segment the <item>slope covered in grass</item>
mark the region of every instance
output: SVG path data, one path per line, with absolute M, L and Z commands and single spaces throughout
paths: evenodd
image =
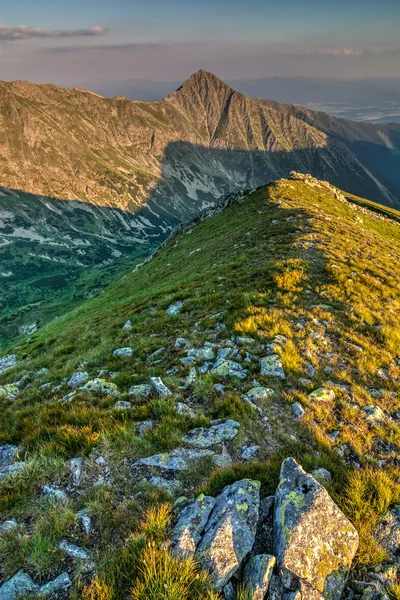
M 275 492 L 282 458 L 294 455 L 308 471 L 323 465 L 334 475 L 328 490 L 359 531 L 360 545 L 355 564 L 358 579 L 387 559 L 374 534 L 374 526 L 392 504 L 400 501 L 400 231 L 397 213 L 385 216 L 346 200 L 340 192 L 315 180 L 295 177 L 255 190 L 217 214 L 179 232 L 151 261 L 107 288 L 102 294 L 43 328 L 14 350 L 18 364 L 1 375 L 0 384 L 18 382 L 19 392 L 15 399 L 1 398 L 0 443 L 18 445 L 26 467 L 0 481 L 0 513 L 29 529 L 29 537 L 0 540 L 0 582 L 24 566 L 34 578 L 46 581 L 70 566 L 56 543 L 66 537 L 89 550 L 97 566 L 97 577 L 91 584 L 84 574 L 75 576 L 73 593 L 78 597 L 118 599 L 134 588 L 133 598 L 144 598 L 155 560 L 164 561 L 166 582 L 175 566 L 166 555 L 155 557 L 152 543 L 147 547 L 140 528 L 145 508 L 161 506 L 169 498 L 164 490 L 144 485 L 142 479 L 132 476 L 131 465 L 138 459 L 181 447 L 184 434 L 217 418 L 232 418 L 240 423 L 240 431 L 229 447 L 233 463 L 219 468 L 206 459 L 184 475 L 182 485 L 187 496 L 201 491 L 215 496 L 226 485 L 248 476 L 261 482 L 264 497 Z M 236 345 L 234 360 L 248 371 L 244 379 L 212 373 L 212 365 L 198 359 L 196 383 L 183 388 L 191 366 L 181 362 L 188 352 L 175 339 L 185 337 L 194 349 L 210 348 L 214 353 Z M 120 392 L 119 397 L 77 389 L 71 397 L 67 381 L 75 371 L 86 372 L 91 380 L 99 376 Z M 196 575 L 196 565 L 182 567 L 180 584 L 189 598 L 214 594 L 206 577 Z M 138 398 L 129 393 L 131 386 L 148 383 L 151 376 L 160 376 L 173 394 L 168 397 Z M 68 492 L 68 500 L 55 515 L 41 489 L 44 484 L 57 485 Z M 272 353 L 280 356 L 286 379 L 260 374 L 260 359 Z M 256 383 L 273 391 L 258 404 L 264 417 L 242 398 Z M 83 457 L 83 473 L 78 493 L 72 486 L 68 459 Z M 94 531 L 90 536 L 81 531 L 77 514 L 83 507 L 92 515 Z M 260 446 L 255 458 L 246 462 L 242 457 L 244 447 Z M 167 308 L 174 302 L 184 303 L 176 316 L 168 315 Z M 291 407 L 297 401 L 304 409 L 303 418 L 297 419 Z M 131 357 L 112 355 L 117 348 L 132 348 Z M 115 400 L 132 402 L 127 410 L 115 410 Z M 199 583 L 192 589 L 185 578 L 188 572 Z M 162 536 L 169 537 L 164 515 Z M 224 384 L 224 394 L 214 388 L 214 384 Z M 151 420 L 148 430 L 138 426 Z M 311 392 L 324 388 L 325 396 Z M 122 329 L 128 318 L 132 327 Z M 182 412 L 179 403 L 192 410 Z

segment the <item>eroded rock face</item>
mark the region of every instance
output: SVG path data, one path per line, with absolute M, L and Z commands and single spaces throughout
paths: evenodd
M 208 496 L 200 495 L 196 500 L 183 508 L 180 513 L 178 521 L 174 529 L 171 542 L 171 546 L 176 554 L 187 557 L 193 555 L 201 538 L 201 535 L 207 523 L 210 514 L 215 505 L 216 501 L 214 498 Z
M 250 480 L 242 480 L 224 488 L 221 494 L 217 497 L 216 502 L 205 528 L 205 532 L 198 547 L 197 552 L 200 563 L 204 568 L 209 569 L 217 589 L 222 589 L 239 567 L 245 557 L 250 551 L 254 544 L 259 514 L 260 496 L 260 482 Z
M 358 547 L 358 533 L 333 501 L 323 486 L 318 483 L 313 477 L 305 473 L 292 457 L 284 461 L 281 470 L 280 481 L 275 498 L 274 529 L 274 553 L 282 573 L 282 580 L 285 587 L 293 591 L 302 586 L 309 586 L 325 598 L 331 600 L 339 600 L 343 590 L 351 564 Z

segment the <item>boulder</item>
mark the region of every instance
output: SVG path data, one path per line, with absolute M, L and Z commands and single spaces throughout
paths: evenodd
M 18 523 L 14 520 L 5 520 L 0 526 L 0 535 L 2 534 L 6 534 L 10 533 L 18 528 Z
M 383 518 L 378 521 L 375 532 L 375 535 L 381 545 L 387 552 L 389 558 L 395 562 L 400 560 L 400 505 L 395 505 Z
M 83 464 L 83 460 L 81 457 L 78 457 L 71 459 L 68 461 L 68 465 L 72 475 L 72 481 L 74 486 L 78 486 L 79 485 L 82 473 Z
M 157 476 L 152 476 L 146 480 L 146 478 L 142 481 L 148 483 L 157 488 L 165 491 L 169 496 L 174 497 L 182 493 L 182 484 L 177 480 L 170 480 L 163 477 Z
M 128 319 L 125 323 L 122 328 L 123 331 L 128 331 L 132 328 L 132 324 L 130 320 Z
M 185 403 L 177 402 L 176 407 L 176 411 L 179 415 L 192 418 L 196 416 L 196 412 L 190 407 L 186 404 Z
M 211 371 L 211 373 L 225 378 L 228 377 L 237 377 L 241 379 L 245 379 L 247 375 L 247 371 L 238 363 L 230 360 L 221 359 L 216 362 Z
M 123 348 L 119 348 L 114 350 L 112 354 L 114 355 L 112 356 L 127 357 L 131 357 L 133 354 L 133 349 L 129 347 L 125 347 Z
M 159 474 L 166 477 L 175 477 L 180 471 L 188 469 L 190 464 L 208 456 L 213 457 L 215 453 L 210 450 L 204 449 L 198 449 L 176 448 L 170 452 L 155 455 L 137 460 L 132 466 L 133 472 L 141 472 Z
M 312 392 L 307 396 L 310 401 L 314 401 L 327 402 L 335 400 L 335 394 L 334 390 L 327 388 L 321 387 L 316 390 Z
M 68 501 L 68 497 L 66 493 L 61 489 L 57 487 L 46 485 L 42 487 L 42 491 L 44 495 L 58 502 L 66 502 Z
M 303 418 L 305 414 L 305 410 L 301 403 L 297 401 L 291 405 L 291 409 L 293 413 L 296 418 L 301 419 Z
M 9 369 L 13 368 L 16 364 L 17 362 L 17 358 L 15 354 L 11 354 L 0 358 L 0 373 L 4 372 Z
M 311 472 L 311 476 L 318 481 L 321 485 L 325 485 L 331 483 L 332 479 L 332 476 L 330 472 L 324 468 L 319 468 L 315 469 Z
M 29 575 L 22 570 L 20 570 L 9 580 L 4 583 L 0 587 L 0 600 L 17 600 L 39 591 L 39 586 L 33 581 Z
M 185 435 L 183 436 L 182 441 L 197 448 L 209 448 L 217 444 L 219 444 L 233 440 L 239 432 L 240 424 L 236 421 L 230 419 L 222 423 L 214 425 L 209 428 L 197 428 L 190 431 Z
M 183 302 L 181 301 L 177 301 L 169 306 L 166 311 L 167 315 L 170 316 L 176 316 L 180 313 L 183 306 Z
M 213 361 L 215 357 L 215 354 L 212 348 L 204 347 L 206 348 L 196 349 L 189 349 L 187 353 L 187 355 L 190 359 L 190 357 L 194 358 L 197 362 L 209 361 Z
M 362 406 L 362 409 L 366 415 L 365 420 L 368 424 L 373 425 L 378 425 L 382 423 L 386 420 L 386 416 L 382 409 L 378 406 L 372 405 Z
M 318 483 L 311 475 L 306 474 L 293 458 L 288 458 L 283 462 L 280 475 L 280 482 L 275 495 L 274 530 L 274 552 L 278 566 L 282 573 L 283 584 L 290 590 L 300 589 L 300 584 L 309 586 L 324 598 L 331 600 L 339 600 L 341 596 L 353 559 L 358 547 L 358 533 L 333 501 L 323 486 Z
M 80 389 L 88 391 L 93 393 L 97 393 L 101 394 L 105 396 L 118 396 L 120 393 L 116 384 L 111 382 L 108 382 L 101 378 L 97 378 L 87 382 L 84 386 L 83 385 Z
M 285 375 L 282 361 L 280 356 L 276 354 L 272 354 L 272 355 L 261 358 L 260 363 L 261 371 L 261 375 L 265 375 L 279 378 L 283 380 L 285 379 Z
M 62 572 L 58 577 L 44 585 L 40 588 L 39 595 L 40 598 L 57 598 L 58 596 L 66 593 L 72 585 L 72 582 L 67 572 Z
M 88 552 L 84 549 L 71 543 L 66 540 L 62 540 L 59 545 L 59 548 L 68 556 L 74 559 L 85 560 L 89 560 L 90 556 Z
M 248 600 L 263 600 L 268 589 L 270 581 L 276 561 L 275 557 L 267 554 L 259 554 L 251 557 L 244 570 L 243 580 L 243 584 L 248 594 Z
M 246 393 L 246 395 L 252 402 L 257 403 L 263 400 L 267 400 L 274 394 L 274 390 L 270 388 L 266 388 L 261 386 L 257 386 L 252 388 Z
M 132 403 L 128 401 L 124 401 L 120 400 L 115 403 L 114 408 L 116 410 L 120 410 L 118 411 L 125 410 L 130 410 L 132 407 Z
M 89 374 L 86 372 L 75 372 L 71 377 L 67 383 L 68 387 L 73 388 L 73 389 L 82 385 L 87 382 L 89 378 Z
M 172 396 L 172 392 L 165 385 L 159 377 L 152 377 L 151 376 L 150 381 L 152 385 L 158 394 L 163 397 L 167 397 Z
M 11 445 L 7 444 L 0 447 L 0 472 L 4 468 L 9 466 L 15 463 L 18 459 L 19 455 L 22 451 L 22 449 L 16 446 Z
M 211 512 L 215 505 L 215 499 L 202 494 L 194 501 L 185 507 L 180 511 L 179 518 L 172 535 L 171 546 L 176 554 L 186 557 L 194 555 L 198 544 Z
M 259 445 L 254 445 L 252 446 L 246 446 L 242 447 L 241 458 L 242 460 L 247 461 L 251 460 L 256 457 L 259 453 L 261 448 Z
M 150 385 L 146 384 L 142 384 L 140 385 L 136 385 L 131 387 L 128 394 L 137 398 L 141 398 L 145 399 L 149 398 L 151 394 L 153 389 Z
M 251 550 L 254 544 L 259 514 L 260 496 L 260 482 L 249 480 L 240 480 L 229 486 L 225 487 L 221 494 L 216 498 L 216 502 L 205 528 L 205 532 L 198 546 L 196 554 L 202 567 L 209 570 L 217 590 L 221 590 L 241 565 L 243 560 Z
M 14 384 L 6 384 L 4 385 L 0 385 L 0 398 L 5 398 L 13 400 L 18 396 L 19 392 L 19 388 Z
M 187 389 L 192 386 L 197 382 L 197 375 L 196 368 L 194 367 L 192 367 L 188 375 L 185 380 L 184 387 L 186 389 Z

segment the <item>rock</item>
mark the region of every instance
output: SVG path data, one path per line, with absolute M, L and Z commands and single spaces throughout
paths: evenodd
M 339 600 L 343 590 L 351 564 L 358 547 L 358 535 L 356 530 L 337 506 L 323 487 L 310 475 L 306 474 L 293 458 L 287 458 L 282 465 L 280 479 L 275 498 L 274 529 L 274 554 L 277 559 L 277 564 L 282 573 L 283 585 L 292 590 L 299 589 L 300 583 L 311 586 L 313 591 L 330 600 Z
M 7 534 L 17 529 L 18 525 L 16 521 L 14 520 L 5 520 L 0 527 L 0 534 Z
M 196 360 L 195 357 L 191 356 L 187 357 L 184 357 L 180 359 L 180 362 L 185 366 L 192 366 L 196 364 Z
M 361 597 L 361 600 L 389 600 L 389 597 L 383 589 L 377 586 L 371 585 L 365 589 Z
M 216 498 L 216 502 L 205 528 L 205 532 L 201 539 L 196 552 L 200 565 L 210 571 L 216 588 L 221 590 L 241 565 L 242 561 L 252 548 L 254 544 L 259 513 L 260 497 L 260 482 L 250 480 L 241 480 L 229 486 L 225 487 L 221 494 Z
M 61 594 L 65 594 L 73 584 L 67 572 L 64 572 L 55 579 L 49 582 L 41 587 L 39 593 L 39 597 L 50 598 L 57 598 Z
M 0 479 L 1 479 L 10 474 L 12 474 L 16 473 L 21 470 L 26 466 L 26 463 L 22 462 L 16 462 L 8 466 L 3 467 L 0 471 Z
M 152 472 L 166 476 L 174 477 L 178 472 L 189 468 L 190 464 L 208 456 L 213 457 L 215 453 L 207 449 L 198 449 L 176 448 L 170 452 L 155 455 L 137 460 L 132 466 L 133 472 L 139 471 Z
M 125 347 L 123 348 L 115 349 L 112 354 L 114 355 L 112 356 L 127 357 L 131 357 L 133 354 L 133 349 L 129 347 Z
M 162 356 L 165 352 L 165 348 L 163 347 L 161 348 L 160 348 L 148 356 L 146 359 L 147 362 L 151 362 L 155 361 Z
M 184 348 L 189 349 L 190 343 L 188 339 L 187 338 L 179 337 L 177 337 L 175 343 L 175 348 L 180 349 L 180 348 Z
M 318 482 L 322 485 L 324 486 L 327 484 L 331 483 L 332 479 L 332 476 L 330 472 L 324 468 L 319 468 L 315 469 L 311 472 L 311 476 Z
M 185 381 L 184 388 L 187 389 L 193 385 L 197 382 L 197 375 L 196 368 L 194 367 L 192 367 Z
M 123 331 L 127 331 L 131 329 L 132 328 L 132 324 L 130 320 L 127 320 L 123 326 L 122 329 Z
M 139 398 L 147 399 L 149 398 L 151 394 L 153 389 L 151 385 L 146 384 L 142 384 L 140 385 L 136 385 L 131 387 L 129 391 L 129 395 Z
M 301 403 L 297 401 L 291 405 L 291 409 L 296 418 L 301 419 L 303 418 L 305 414 L 305 410 Z
M 378 521 L 375 531 L 375 535 L 381 545 L 387 552 L 390 559 L 395 562 L 400 560 L 400 504 L 394 506 L 383 518 Z
M 30 594 L 39 592 L 39 586 L 33 581 L 29 575 L 22 570 L 21 570 L 9 580 L 4 583 L 0 587 L 0 600 L 16 600 L 20 598 L 25 597 Z
M 68 465 L 71 471 L 72 475 L 72 481 L 74 486 L 78 486 L 80 484 L 81 474 L 82 474 L 83 460 L 81 457 L 78 457 L 71 459 L 68 461 Z
M 307 362 L 306 367 L 306 371 L 308 376 L 312 378 L 316 375 L 316 370 L 312 364 L 311 362 Z
M 192 349 L 188 350 L 187 355 L 190 359 L 190 357 L 194 358 L 197 362 L 208 361 L 213 361 L 215 357 L 215 354 L 212 348 L 204 347 L 206 348 L 198 349 Z
M 182 485 L 179 481 L 175 480 L 169 480 L 159 476 L 153 476 L 148 479 L 143 480 L 154 486 L 158 488 L 164 490 L 169 496 L 174 497 L 182 493 Z
M 239 363 L 229 360 L 219 359 L 215 364 L 210 373 L 223 377 L 237 377 L 241 379 L 246 379 L 247 373 Z
M 9 369 L 13 368 L 16 364 L 17 362 L 17 358 L 15 354 L 11 354 L 0 358 L 0 373 L 4 372 Z
M 238 422 L 232 420 L 228 420 L 223 423 L 206 428 L 198 428 L 190 431 L 181 439 L 186 443 L 198 448 L 209 448 L 217 444 L 219 444 L 233 440 L 238 433 L 240 426 Z
M 114 406 L 114 409 L 117 410 L 130 410 L 132 407 L 132 403 L 128 401 L 117 401 Z
M 181 301 L 177 301 L 169 306 L 166 311 L 167 315 L 170 316 L 176 316 L 180 313 L 183 306 L 183 302 Z
M 220 361 L 230 359 L 241 355 L 238 354 L 238 349 L 234 346 L 232 347 L 224 347 L 218 350 L 217 355 L 217 360 Z
M 59 545 L 59 548 L 66 554 L 70 557 L 75 559 L 84 560 L 90 560 L 90 554 L 84 549 L 80 547 L 70 543 L 66 540 L 62 540 Z
M 108 382 L 101 378 L 97 378 L 87 382 L 83 387 L 79 388 L 93 393 L 99 393 L 105 396 L 118 396 L 120 393 L 116 384 L 111 382 Z
M 158 394 L 163 397 L 167 397 L 172 396 L 172 392 L 167 388 L 159 377 L 152 377 L 151 376 L 150 381 L 152 385 Z
M 76 392 L 71 392 L 61 398 L 58 402 L 60 403 L 71 402 L 76 395 Z
M 143 436 L 145 432 L 149 429 L 153 427 L 154 423 L 152 420 L 148 420 L 137 424 L 138 425 L 139 435 Z
M 267 400 L 268 399 L 274 394 L 274 390 L 270 388 L 266 388 L 261 386 L 256 386 L 258 387 L 254 387 L 247 392 L 246 395 L 251 401 L 257 403 L 263 400 Z
M 56 501 L 64 502 L 68 501 L 68 497 L 66 493 L 62 490 L 61 489 L 54 486 L 48 486 L 46 485 L 42 487 L 42 491 L 44 495 Z
M 260 359 L 261 375 L 277 377 L 283 380 L 285 379 L 285 373 L 284 373 L 282 361 L 280 355 L 274 354 Z
M 15 464 L 18 458 L 20 453 L 22 453 L 22 449 L 16 446 L 11 445 L 7 444 L 0 447 L 0 472 L 4 468 Z
M 275 557 L 267 554 L 259 554 L 251 557 L 244 570 L 243 580 L 243 584 L 248 593 L 248 600 L 263 600 L 268 589 L 270 581 L 276 561 Z
M 242 448 L 241 457 L 242 460 L 247 461 L 251 460 L 258 455 L 261 448 L 258 444 L 253 446 L 246 446 Z
M 213 386 L 215 391 L 220 394 L 224 394 L 226 389 L 224 385 L 220 384 L 216 384 Z
M 196 415 L 195 411 L 187 405 L 183 403 L 179 402 L 176 405 L 176 410 L 179 415 L 184 416 L 191 417 L 195 417 Z
M 72 375 L 67 384 L 69 388 L 75 388 L 80 386 L 87 382 L 89 378 L 89 374 L 86 372 L 77 372 Z
M 11 384 L 5 384 L 4 386 L 0 385 L 0 398 L 5 398 L 13 400 L 17 397 L 19 393 L 19 389 L 17 385 Z
M 235 342 L 240 346 L 253 345 L 256 343 L 254 339 L 247 337 L 236 337 Z
M 81 509 L 77 514 L 80 520 L 82 528 L 86 534 L 90 534 L 92 529 L 92 523 L 91 518 L 88 512 L 84 509 Z
M 215 505 L 215 499 L 202 494 L 193 502 L 182 509 L 179 515 L 179 518 L 172 535 L 171 546 L 174 552 L 180 556 L 185 557 L 194 555 L 202 533 L 207 522 L 210 514 Z
M 327 402 L 335 400 L 336 396 L 334 390 L 327 388 L 322 387 L 312 392 L 308 395 L 308 399 L 311 401 L 316 401 Z
M 365 421 L 371 425 L 379 424 L 383 423 L 386 419 L 386 415 L 380 407 L 372 405 L 364 406 L 363 405 L 362 410 L 366 413 L 366 417 Z
M 228 584 L 224 586 L 223 591 L 223 596 L 224 600 L 236 600 L 236 591 L 231 582 L 228 582 Z

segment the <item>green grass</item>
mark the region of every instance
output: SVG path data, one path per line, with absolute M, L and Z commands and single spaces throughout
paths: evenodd
M 169 598 L 212 598 L 212 591 L 202 574 L 197 577 L 198 587 L 191 588 L 196 567 L 193 563 L 177 566 L 166 547 L 151 546 L 158 533 L 146 534 L 140 524 L 145 508 L 156 510 L 166 499 L 165 493 L 144 487 L 130 476 L 130 464 L 138 458 L 179 447 L 182 435 L 194 427 L 207 426 L 211 418 L 235 418 L 242 426 L 232 446 L 233 466 L 218 470 L 206 462 L 185 475 L 188 493 L 218 494 L 224 486 L 246 476 L 262 481 L 262 495 L 274 494 L 283 458 L 294 456 L 307 471 L 323 465 L 334 475 L 328 491 L 360 532 L 360 546 L 355 565 L 358 575 L 378 565 L 386 557 L 374 538 L 374 525 L 392 503 L 400 501 L 399 467 L 400 429 L 394 413 L 400 410 L 400 367 L 399 359 L 400 303 L 400 226 L 393 220 L 384 220 L 372 212 L 360 215 L 351 205 L 334 199 L 328 191 L 297 181 L 281 181 L 256 191 L 212 218 L 178 233 L 148 264 L 106 288 L 104 292 L 42 328 L 17 348 L 18 366 L 0 377 L 0 383 L 15 381 L 25 374 L 31 386 L 14 401 L 0 400 L 0 438 L 3 443 L 21 444 L 33 465 L 49 463 L 43 471 L 30 467 L 13 479 L 0 481 L 0 513 L 30 522 L 39 544 L 39 559 L 31 547 L 22 550 L 27 569 L 44 577 L 46 546 L 55 549 L 55 524 L 43 526 L 39 489 L 45 481 L 69 482 L 64 461 L 78 455 L 86 457 L 95 481 L 94 457 L 105 456 L 115 477 L 113 487 L 91 487 L 71 502 L 73 512 L 87 506 L 95 522 L 96 538 L 89 541 L 81 531 L 73 530 L 77 543 L 90 548 L 98 565 L 98 578 L 90 585 L 82 577 L 73 594 L 91 600 L 117 600 L 132 591 L 133 598 L 156 598 L 161 586 L 167 586 Z M 197 348 L 211 339 L 218 321 L 227 327 L 219 338 L 241 335 L 254 337 L 256 351 L 262 356 L 260 345 L 271 343 L 276 335 L 287 337 L 275 350 L 281 355 L 286 374 L 284 383 L 261 375 L 257 362 L 247 365 L 250 375 L 245 382 L 226 380 L 206 373 L 189 392 L 180 387 L 189 370 L 179 362 L 185 351 L 174 349 L 176 337 L 188 337 Z M 130 386 L 148 382 L 149 376 L 161 376 L 174 395 L 169 399 L 139 400 L 126 412 L 114 411 L 115 398 L 78 393 L 70 404 L 57 401 L 69 391 L 64 384 L 78 368 L 96 377 L 101 369 L 120 373 L 113 380 L 126 400 Z M 267 434 L 256 414 L 240 398 L 252 385 L 253 378 L 276 393 L 262 404 L 270 427 Z M 308 393 L 330 380 L 351 387 L 351 396 L 335 387 L 335 400 L 327 404 L 309 399 Z M 379 424 L 368 424 L 362 407 L 377 404 L 390 418 Z M 249 463 L 240 462 L 240 447 L 244 444 L 260 444 L 261 456 Z M 199 412 L 192 418 L 176 414 L 177 401 L 189 401 Z M 174 319 L 165 314 L 169 303 L 184 300 L 182 313 Z M 292 415 L 290 405 L 299 400 L 307 410 L 300 424 Z M 113 357 L 113 349 L 127 346 L 134 348 L 132 359 Z M 317 371 L 310 387 L 299 384 L 299 378 L 306 377 L 310 362 Z M 161 347 L 166 348 L 159 364 L 151 365 L 145 358 Z M 137 423 L 152 419 L 154 427 L 139 437 Z M 10 575 L 17 567 L 14 558 L 4 558 L 4 569 Z M 213 388 L 216 382 L 225 384 L 227 393 L 221 397 Z M 58 392 L 39 388 L 44 382 L 62 386 Z M 368 389 L 383 388 L 382 397 L 372 398 Z M 45 366 L 50 372 L 39 380 L 34 373 Z M 162 520 L 162 539 L 168 540 L 168 525 Z M 132 320 L 132 330 L 121 331 L 126 319 Z M 343 443 L 348 447 L 344 457 L 337 452 Z M 378 375 L 379 368 L 388 373 L 386 380 Z M 336 442 L 329 436 L 335 431 L 340 432 Z M 178 370 L 169 376 L 165 373 L 174 366 Z M 154 564 L 163 565 L 156 577 Z

